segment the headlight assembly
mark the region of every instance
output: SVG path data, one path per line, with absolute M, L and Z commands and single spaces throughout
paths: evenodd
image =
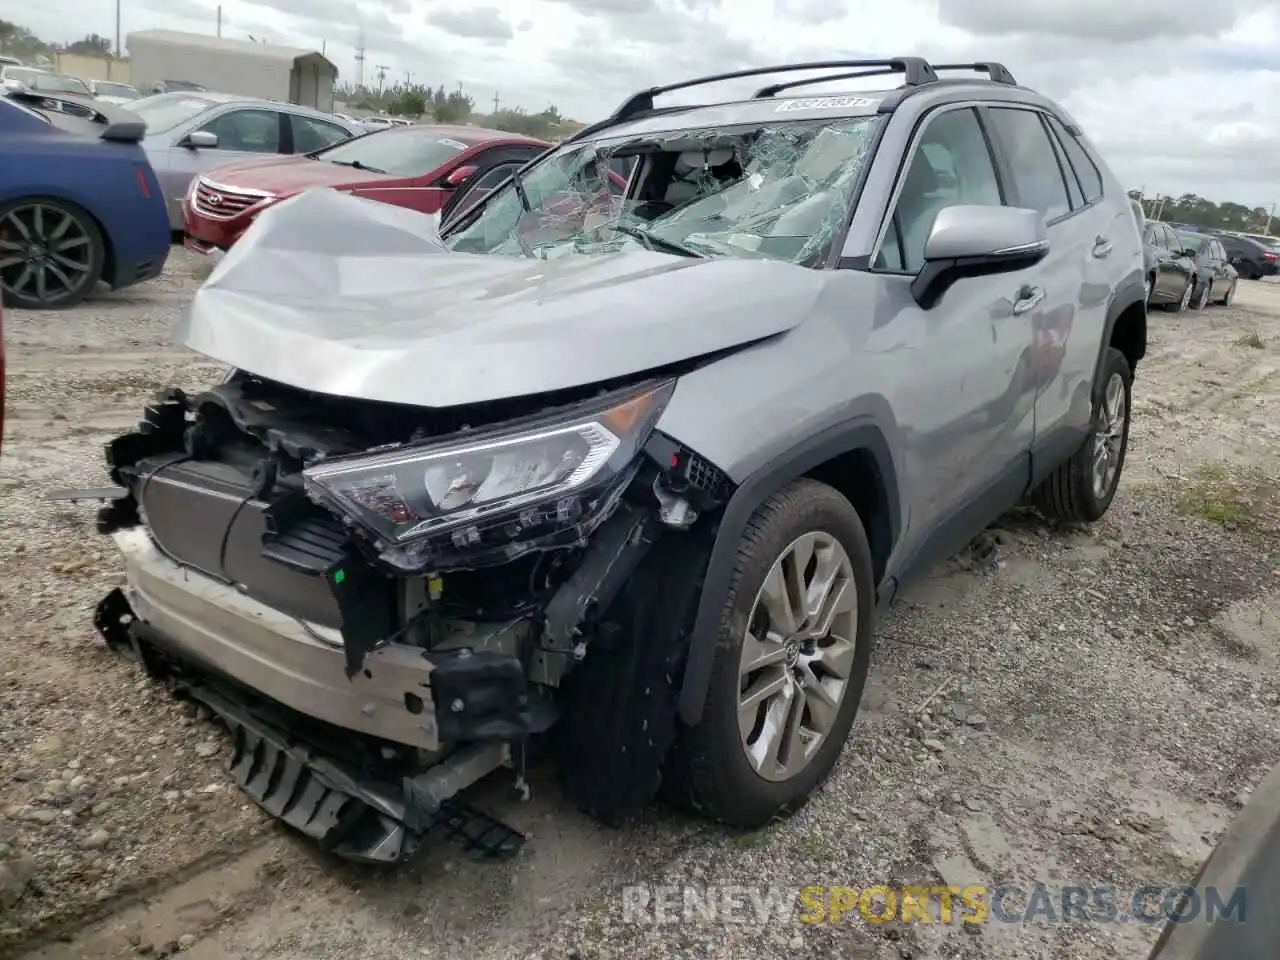
M 485 562 L 478 554 L 496 550 L 495 563 L 567 535 L 577 540 L 596 514 L 601 513 L 625 480 L 674 387 L 673 380 L 576 406 L 556 416 L 519 427 L 473 434 L 464 440 L 401 447 L 384 453 L 341 458 L 311 466 L 303 474 L 308 495 L 371 535 L 384 561 L 405 571 L 448 563 L 464 554 L 470 566 Z

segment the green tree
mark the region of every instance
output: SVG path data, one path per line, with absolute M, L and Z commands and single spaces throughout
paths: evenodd
M 472 115 L 474 108 L 474 99 L 460 91 L 454 91 L 447 94 L 442 103 L 439 94 L 443 92 L 442 88 L 436 92 L 436 97 L 433 106 L 433 113 L 437 122 L 444 123 L 461 123 L 467 121 Z
M 67 46 L 66 51 L 70 53 L 90 55 L 104 57 L 109 57 L 112 52 L 112 41 L 93 32 L 82 39 Z
M 52 56 L 52 48 L 38 37 L 28 28 L 7 20 L 0 20 L 0 52 L 26 61 L 41 56 Z
M 412 89 L 398 90 L 396 97 L 387 106 L 387 112 L 392 115 L 417 118 L 427 111 L 426 99 L 420 91 Z

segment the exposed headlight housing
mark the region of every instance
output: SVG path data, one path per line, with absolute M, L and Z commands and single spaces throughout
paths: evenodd
M 675 386 L 668 380 L 572 407 L 556 416 L 448 442 L 400 447 L 383 453 L 340 458 L 311 466 L 302 473 L 308 495 L 365 533 L 383 561 L 403 572 L 504 562 L 525 552 L 582 540 L 609 513 L 637 466 L 637 457 Z

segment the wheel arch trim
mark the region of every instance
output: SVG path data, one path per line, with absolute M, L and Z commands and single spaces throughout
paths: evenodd
M 886 436 L 873 416 L 863 416 L 844 421 L 808 437 L 758 468 L 738 485 L 723 512 L 705 573 L 689 644 L 688 655 L 678 700 L 679 719 L 691 726 L 699 723 L 710 684 L 721 614 L 730 589 L 738 546 L 749 521 L 757 508 L 786 485 L 836 457 L 857 451 L 867 451 L 874 459 L 882 477 L 889 514 L 891 545 L 897 543 L 901 528 L 901 502 L 897 473 Z
M 1135 306 L 1143 307 L 1145 312 L 1145 299 L 1142 279 L 1131 279 L 1119 286 L 1109 305 L 1095 364 L 1093 382 L 1096 391 L 1108 348 L 1112 346 L 1112 339 L 1116 325 L 1121 315 Z M 1145 315 L 1142 330 L 1142 341 L 1139 359 L 1145 356 L 1147 335 Z

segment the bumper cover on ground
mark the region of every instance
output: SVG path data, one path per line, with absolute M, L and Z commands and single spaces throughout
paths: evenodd
M 234 740 L 228 771 L 237 784 L 262 808 L 340 857 L 361 862 L 396 863 L 408 858 L 427 838 L 448 839 L 483 857 L 506 857 L 520 850 L 524 836 L 506 825 L 452 798 L 456 793 L 506 762 L 509 749 L 504 742 L 486 742 L 460 748 L 436 766 L 410 776 L 385 765 L 374 772 L 335 741 L 353 731 L 376 755 L 389 738 L 411 747 L 435 747 L 435 719 L 428 711 L 414 715 L 389 692 L 405 687 L 429 704 L 431 665 L 417 648 L 389 646 L 368 656 L 367 674 L 346 679 L 341 641 L 334 631 L 300 623 L 211 579 L 179 567 L 158 550 L 143 529 L 114 534 L 126 560 L 127 589 L 111 591 L 99 606 L 94 624 L 110 646 L 138 661 L 178 693 L 204 703 L 225 723 Z M 316 736 L 314 720 L 344 729 Z

